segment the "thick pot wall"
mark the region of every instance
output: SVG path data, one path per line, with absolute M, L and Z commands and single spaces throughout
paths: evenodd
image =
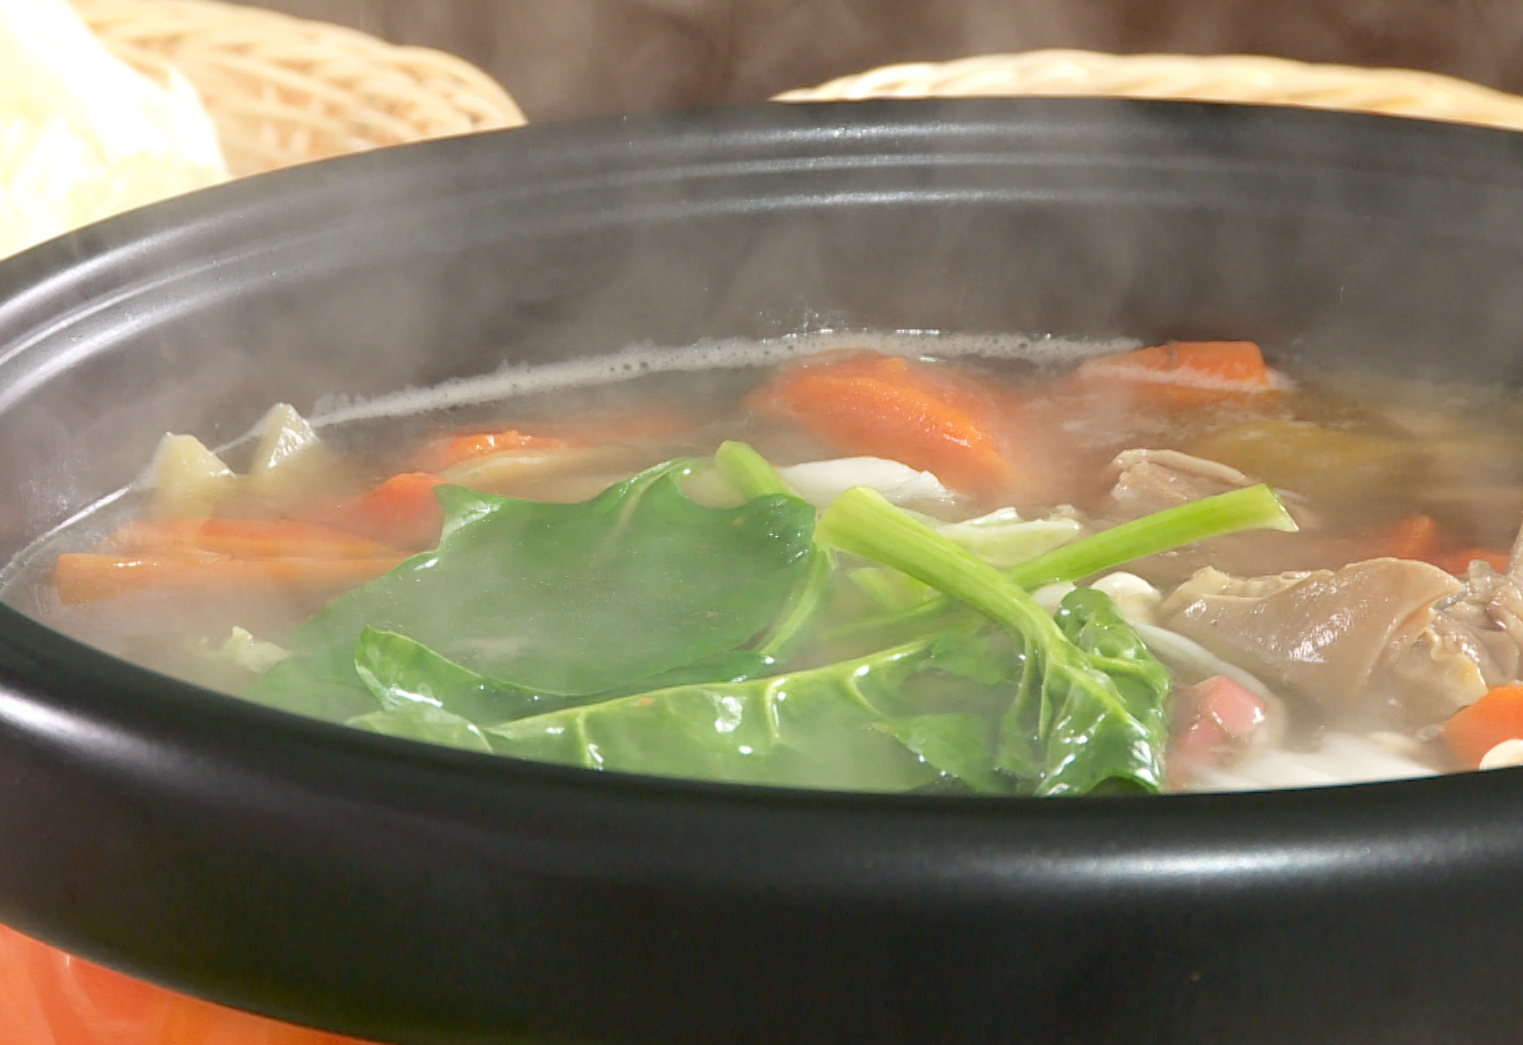
M 251 708 L 126 667 L 0 612 L 0 920 L 141 976 L 283 1018 L 411 1045 L 497 1042 L 518 1031 L 545 1042 L 1011 1042 L 1387 1043 L 1512 1042 L 1523 1013 L 1514 947 L 1523 915 L 1523 784 L 1516 772 L 1319 792 L 1128 801 L 985 802 L 795 794 L 602 776 L 418 747 Z M 627 345 L 855 327 L 1153 337 L 1253 337 L 1306 365 L 1354 363 L 1475 380 L 1515 381 L 1523 319 L 1523 146 L 1506 134 L 1347 116 L 1168 104 L 973 102 L 744 109 L 551 127 L 395 150 L 253 180 L 153 208 L 51 243 L 0 266 L 0 518 L 0 557 L 129 480 L 166 428 L 225 442 L 280 399 L 309 410 L 327 395 L 367 396 L 512 365 L 609 354 Z

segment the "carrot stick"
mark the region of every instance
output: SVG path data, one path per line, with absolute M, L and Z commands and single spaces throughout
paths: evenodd
M 374 558 L 389 555 L 393 549 L 375 541 L 335 527 L 294 520 L 221 517 L 171 517 L 136 520 L 117 530 L 109 539 L 109 546 L 124 552 L 151 554 L 178 552 L 202 552 L 245 558 Z
M 1485 755 L 1498 744 L 1508 739 L 1523 739 L 1523 685 L 1494 687 L 1477 701 L 1456 713 L 1444 723 L 1440 733 L 1443 739 L 1466 766 L 1476 769 Z
M 865 352 L 823 360 L 808 361 L 785 368 L 749 397 L 746 405 L 759 415 L 793 423 L 848 453 L 885 457 L 932 473 L 952 489 L 981 496 L 1000 496 L 1020 487 L 1024 475 L 1009 453 L 999 419 L 989 400 L 970 387 L 903 358 Z
M 1075 377 L 1081 384 L 1118 386 L 1131 394 L 1163 405 L 1190 406 L 1260 396 L 1277 391 L 1281 383 L 1264 362 L 1259 346 L 1249 341 L 1176 342 L 1088 360 L 1075 369 Z
M 314 521 L 397 548 L 420 549 L 436 544 L 442 527 L 443 511 L 433 490 L 446 480 L 439 476 L 421 472 L 408 472 L 393 476 L 375 488 L 344 500 L 317 507 L 301 514 Z
M 293 557 L 241 558 L 185 552 L 129 557 L 99 553 L 60 553 L 53 572 L 54 588 L 62 604 L 76 604 L 103 600 L 152 589 L 185 594 L 205 594 L 256 587 L 273 588 L 308 597 L 328 597 L 367 582 L 394 568 L 405 557 L 400 554 L 368 558 L 305 558 Z

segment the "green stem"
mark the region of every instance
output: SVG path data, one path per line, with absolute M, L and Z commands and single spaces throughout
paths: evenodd
M 1023 588 L 980 558 L 889 504 L 880 494 L 868 487 L 855 487 L 838 496 L 823 512 L 814 532 L 818 542 L 890 566 L 968 604 L 1015 634 L 1065 642 L 1057 626 Z
M 781 477 L 768 461 L 747 444 L 736 441 L 726 441 L 719 446 L 714 455 L 714 463 L 721 476 L 727 481 L 747 500 L 771 494 L 790 494 L 791 492 Z
M 1262 484 L 1196 500 L 1117 525 L 1055 549 L 1006 571 L 1006 575 L 1029 591 L 1049 584 L 1071 582 L 1142 558 L 1206 539 L 1248 530 L 1275 530 L 1293 533 L 1299 528 L 1269 486 Z
M 1262 484 L 1194 501 L 1136 519 L 1079 539 L 1003 572 L 1006 577 L 1029 592 L 1049 584 L 1071 582 L 1201 540 L 1251 530 L 1296 531 L 1297 526 L 1271 488 Z M 907 609 L 852 621 L 832 631 L 832 637 L 856 642 L 877 634 L 901 636 L 938 626 L 957 613 L 957 605 L 945 595 L 937 595 Z

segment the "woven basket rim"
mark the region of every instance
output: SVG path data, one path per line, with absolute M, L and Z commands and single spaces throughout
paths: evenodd
M 501 84 L 461 57 L 431 48 L 394 44 L 357 29 L 221 0 L 71 0 L 86 24 L 121 58 L 142 71 L 171 66 L 195 87 L 212 117 L 234 174 L 247 174 L 369 148 L 454 134 L 519 126 L 527 120 Z
M 1063 48 L 1019 52 L 980 55 L 938 62 L 909 62 L 883 66 L 777 95 L 775 100 L 791 102 L 880 98 L 1001 96 L 1032 95 L 1141 97 L 1288 105 L 1411 116 L 1523 129 L 1523 97 L 1443 74 L 1410 69 L 1362 67 L 1247 54 L 1192 55 L 1167 53 L 1122 54 Z

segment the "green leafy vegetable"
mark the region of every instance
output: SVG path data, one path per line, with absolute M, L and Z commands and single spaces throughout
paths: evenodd
M 1167 670 L 1154 659 L 1107 595 L 1094 589 L 1078 588 L 1064 597 L 1054 620 L 1069 644 L 1066 651 L 1049 650 L 1043 670 L 1029 670 L 1020 681 L 1015 698 L 999 725 L 996 765 L 1003 771 L 1037 782 L 1036 794 L 1084 794 L 1115 780 L 1128 781 L 1147 791 L 1160 791 L 1163 783 L 1162 755 L 1168 740 L 1166 704 L 1171 682 Z M 1081 659 L 1068 649 L 1082 655 L 1084 664 L 1111 682 L 1103 692 L 1067 664 Z M 1054 659 L 1065 665 L 1055 671 Z
M 326 665 L 315 658 L 293 657 L 277 663 L 248 688 L 240 692 L 241 698 L 286 712 L 314 717 L 333 722 L 341 722 L 380 709 L 378 702 L 366 689 L 354 681 L 352 665 L 347 670 L 336 673 L 323 671 Z
M 466 669 L 405 636 L 366 627 L 354 651 L 354 668 L 365 688 L 386 710 L 429 705 L 474 722 L 497 722 L 547 709 L 547 700 L 558 706 L 565 700 L 546 697 L 531 690 L 515 687 Z
M 1030 794 L 1029 782 L 1000 772 L 993 766 L 997 727 L 989 716 L 958 713 L 946 713 L 905 717 L 875 724 L 875 728 L 893 737 L 941 773 L 962 782 L 975 792 L 990 795 Z
M 475 724 L 460 716 L 427 704 L 409 704 L 352 718 L 346 724 L 350 726 L 386 735 L 448 746 L 491 754 L 491 746 Z
M 415 705 L 435 707 L 476 723 L 496 723 L 551 711 L 586 699 L 542 694 L 473 672 L 402 635 L 366 628 L 356 646 L 354 668 L 365 689 L 386 709 L 400 709 Z M 633 688 L 633 692 L 685 684 L 737 681 L 767 674 L 775 665 L 769 657 L 752 650 L 728 651 L 667 672 Z
M 926 640 L 821 668 L 737 683 L 675 687 L 518 720 L 485 730 L 495 750 L 504 755 L 594 768 L 723 781 L 864 791 L 902 791 L 928 784 L 937 774 L 890 736 L 869 727 L 906 711 L 905 683 L 917 672 L 931 668 L 936 638 Z
M 1293 533 L 1299 528 L 1269 486 L 1261 484 L 1180 504 L 1098 532 L 1058 548 L 1010 569 L 1006 575 L 1028 591 L 1048 584 L 1075 581 L 1145 557 L 1211 538 L 1249 530 L 1273 530 Z
M 804 575 L 789 597 L 784 610 L 757 645 L 758 653 L 781 660 L 798 644 L 804 630 L 814 618 L 823 604 L 834 573 L 834 563 L 828 551 L 812 544 L 809 554 L 809 563 Z M 766 459 L 745 443 L 727 440 L 719 446 L 714 455 L 715 465 L 721 475 L 747 499 L 791 493 L 787 484 Z
M 437 491 L 447 514 L 439 549 L 413 557 L 386 575 L 344 596 L 297 630 L 291 644 L 325 678 L 353 678 L 354 653 L 366 628 L 404 636 L 445 660 L 503 685 L 547 696 L 586 696 L 628 687 L 745 646 L 775 622 L 813 575 L 813 507 L 794 497 L 771 493 L 733 509 L 702 508 L 684 496 L 674 480 L 692 466 L 679 460 L 652 468 L 579 505 L 507 499 L 446 486 Z
M 1292 532 L 1298 528 L 1272 489 L 1262 484 L 1178 505 L 1072 541 L 1005 571 L 1005 577 L 1027 591 L 1055 583 L 1073 582 L 1115 568 L 1132 561 L 1206 539 L 1251 530 L 1265 529 Z M 944 596 L 935 596 L 903 610 L 858 619 L 833 629 L 832 638 L 862 643 L 903 641 L 922 631 L 944 627 L 956 614 L 956 603 Z
M 1058 621 L 1048 617 L 1019 584 L 959 546 L 895 508 L 870 489 L 858 487 L 838 497 L 822 515 L 815 533 L 820 542 L 893 567 L 971 606 L 1007 630 L 1022 651 L 1012 700 L 1001 718 L 994 767 L 1025 780 L 1036 794 L 1082 793 L 1114 778 L 1154 791 L 1162 787 L 1161 756 L 1166 737 L 1163 707 L 1168 691 L 1168 674 L 1156 663 L 1102 592 L 1072 592 Z M 928 724 L 920 723 L 918 736 L 930 736 Z M 923 742 L 920 751 L 930 757 L 930 742 Z M 969 746 L 960 736 L 958 751 Z

